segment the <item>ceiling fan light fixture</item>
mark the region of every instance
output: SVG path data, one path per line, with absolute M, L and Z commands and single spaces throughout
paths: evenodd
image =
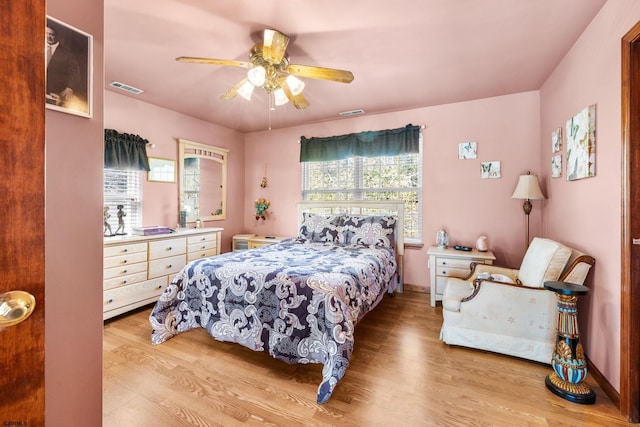
M 246 81 L 237 91 L 238 94 L 242 97 L 248 101 L 251 99 L 252 94 L 255 87 L 250 81 Z
M 293 75 L 289 75 L 285 80 L 293 95 L 299 95 L 303 91 L 305 87 L 305 83 Z
M 283 89 L 282 88 L 278 88 L 278 89 L 274 91 L 274 98 L 275 104 L 276 106 L 280 106 L 285 104 L 289 101 Z
M 249 81 L 255 86 L 262 87 L 266 80 L 266 71 L 264 67 L 260 65 L 252 68 L 248 71 L 247 76 Z

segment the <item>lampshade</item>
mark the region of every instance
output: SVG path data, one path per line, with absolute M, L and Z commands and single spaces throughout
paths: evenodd
M 259 87 L 263 86 L 266 80 L 266 69 L 262 66 L 259 66 L 252 68 L 248 71 L 247 76 L 249 81 L 255 86 Z
M 542 192 L 539 185 L 538 180 L 536 175 L 526 174 L 528 175 L 521 175 L 518 182 L 514 192 L 511 198 L 522 199 L 544 199 L 545 197 Z
M 247 80 L 237 91 L 238 94 L 242 97 L 247 100 L 250 100 L 255 86 L 249 81 Z
M 280 106 L 285 104 L 289 101 L 283 89 L 281 88 L 280 88 L 274 91 L 274 97 L 275 105 Z
M 301 93 L 304 89 L 305 85 L 305 83 L 296 77 L 292 75 L 288 75 L 286 79 L 286 83 L 289 87 L 293 95 L 297 95 Z

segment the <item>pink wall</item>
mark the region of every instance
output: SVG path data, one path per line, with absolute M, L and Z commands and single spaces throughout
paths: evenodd
M 549 197 L 544 215 L 544 234 L 567 243 L 588 253 L 596 258 L 596 264 L 587 282 L 591 290 L 590 296 L 581 298 L 579 311 L 583 345 L 589 358 L 615 388 L 619 390 L 620 362 L 621 198 L 621 38 L 640 18 L 640 3 L 620 0 L 609 0 L 541 89 L 541 135 L 540 154 L 543 173 Z M 564 125 L 566 121 L 585 107 L 592 104 L 597 104 L 596 155 L 596 177 L 568 182 L 564 171 L 562 178 L 550 179 L 550 136 L 553 129 Z M 564 161 L 566 162 L 566 150 L 562 151 Z
M 103 0 L 69 1 L 52 0 L 47 3 L 49 15 L 93 35 L 93 118 L 89 119 L 50 110 L 46 110 L 45 243 L 45 423 L 51 426 L 71 425 L 82 426 L 100 426 L 102 421 L 102 216 L 103 114 Z
M 478 235 L 486 234 L 501 265 L 518 266 L 524 252 L 525 226 L 521 200 L 510 199 L 519 175 L 528 171 L 538 173 L 539 109 L 538 91 L 386 114 L 350 118 L 300 127 L 252 133 L 246 136 L 245 205 L 245 230 L 253 233 L 292 236 L 297 234 L 295 207 L 301 196 L 301 173 L 298 141 L 300 136 L 329 136 L 371 130 L 402 127 L 408 124 L 425 125 L 423 153 L 423 237 L 425 246 L 420 249 L 410 249 L 405 252 L 405 283 L 428 288 L 427 248 L 434 244 L 437 231 L 443 227 L 448 230 L 453 244 L 474 245 Z M 271 201 L 271 216 L 265 221 L 256 221 L 251 215 L 255 198 L 264 197 Z M 498 179 L 480 179 L 480 161 L 501 161 L 502 177 Z M 458 144 L 467 141 L 478 141 L 478 160 L 458 160 Z M 531 215 L 531 236 L 540 235 L 541 205 L 534 201 L 534 209 Z M 269 186 L 263 189 L 259 186 L 266 162 Z
M 178 160 L 178 138 L 228 149 L 227 198 L 227 219 L 222 221 L 206 221 L 205 226 L 224 227 L 222 248 L 225 252 L 231 250 L 231 240 L 233 235 L 243 232 L 242 214 L 244 207 L 244 199 L 240 196 L 244 191 L 244 134 L 143 102 L 130 97 L 105 90 L 105 128 L 115 129 L 120 132 L 137 134 L 155 144 L 154 148 L 147 148 L 148 156 Z M 160 225 L 175 226 L 178 221 L 178 183 L 168 183 L 148 182 L 145 176 L 143 184 L 143 225 Z

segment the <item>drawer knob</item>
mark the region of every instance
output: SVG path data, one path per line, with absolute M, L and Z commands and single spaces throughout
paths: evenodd
M 172 249 L 171 245 L 169 248 L 168 246 L 168 250 L 171 251 Z
M 122 251 L 126 253 L 127 251 L 128 253 L 128 249 L 126 248 Z
M 204 245 L 200 248 L 202 249 L 206 249 L 206 246 Z
M 202 236 L 201 241 L 205 241 L 206 240 L 204 236 L 203 238 Z
M 166 267 L 169 268 L 173 267 L 172 266 L 172 264 L 170 264 Z
M 127 272 L 126 268 L 124 271 L 123 269 L 123 274 L 126 274 Z
M 127 282 L 127 280 L 123 280 L 122 284 L 126 284 Z
M 112 303 L 113 301 L 113 299 L 109 299 L 108 302 L 108 303 Z
M 123 260 L 123 264 L 124 262 L 126 265 L 127 261 L 128 260 Z
M 161 289 L 162 287 L 162 285 L 158 285 L 158 287 L 156 288 Z

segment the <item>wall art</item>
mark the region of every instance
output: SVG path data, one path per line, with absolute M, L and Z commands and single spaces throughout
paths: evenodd
M 587 107 L 566 122 L 566 139 L 567 147 L 566 156 L 567 180 L 570 181 L 595 176 L 595 154 L 596 132 L 596 105 L 592 105 Z
M 562 127 L 559 127 L 552 132 L 552 153 L 556 153 L 560 151 L 562 148 Z
M 477 158 L 477 142 L 465 142 L 459 144 L 459 159 L 473 159 Z
M 493 179 L 501 177 L 501 168 L 500 161 L 493 161 L 489 162 L 481 162 L 481 179 Z
M 45 48 L 46 82 L 46 91 L 45 98 L 46 108 L 89 118 L 92 117 L 92 48 L 93 36 L 51 17 L 47 17 L 46 23 Z
M 552 157 L 552 169 L 551 167 L 552 178 L 557 178 L 562 176 L 562 155 L 557 155 Z

